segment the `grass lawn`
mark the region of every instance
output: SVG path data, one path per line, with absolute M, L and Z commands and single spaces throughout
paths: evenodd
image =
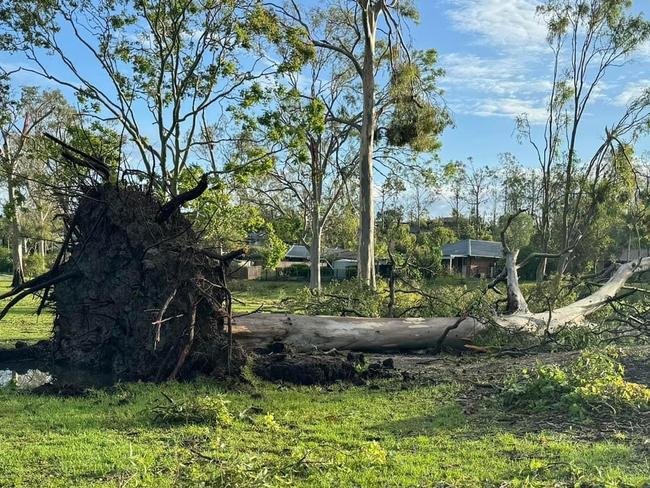
M 225 386 L 207 380 L 188 384 L 122 384 L 81 397 L 63 398 L 0 388 L 0 487 L 146 486 L 155 487 L 197 486 L 436 487 L 543 487 L 561 486 L 604 487 L 650 487 L 649 440 L 643 434 L 615 429 L 595 434 L 588 424 L 575 423 L 570 427 L 554 428 L 555 418 L 548 418 L 548 423 L 521 423 L 493 402 L 456 381 L 424 383 L 383 380 L 366 386 L 298 387 L 271 384 L 252 378 L 250 382 Z M 224 427 L 208 423 L 160 424 L 151 408 L 168 403 L 167 396 L 179 403 L 199 395 L 223 396 L 234 419 L 230 426 Z M 0 339 L 7 347 L 17 340 L 33 340 L 47 337 L 49 329 L 46 316 L 37 323 L 33 313 L 36 302 L 26 302 L 0 322 Z M 279 293 L 286 297 L 300 285 L 284 284 L 280 292 L 256 283 L 237 293 L 252 310 L 259 304 L 277 303 Z M 472 394 L 472 408 L 465 400 Z

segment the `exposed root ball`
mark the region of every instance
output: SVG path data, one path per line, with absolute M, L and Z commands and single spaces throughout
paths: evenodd
M 55 284 L 53 296 L 56 314 L 54 330 L 53 358 L 76 367 L 95 369 L 110 372 L 120 379 L 159 380 L 205 374 L 237 373 L 243 361 L 243 353 L 237 348 L 231 349 L 225 330 L 230 295 L 225 285 L 224 260 L 218 253 L 202 247 L 188 220 L 177 211 L 160 220 L 161 203 L 150 194 L 135 188 L 121 188 L 107 184 L 91 188 L 80 201 L 72 221 L 68 258 L 55 270 L 58 275 L 69 273 L 72 277 Z

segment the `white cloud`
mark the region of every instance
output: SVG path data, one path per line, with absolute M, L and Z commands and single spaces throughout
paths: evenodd
M 478 35 L 481 41 L 500 48 L 515 50 L 540 50 L 544 48 L 546 43 L 546 29 L 543 22 L 536 13 L 536 6 L 540 3 L 534 0 L 450 0 L 451 8 L 447 9 L 447 14 L 451 20 L 454 28 L 459 31 Z
M 505 117 L 513 119 L 523 114 L 527 115 L 528 119 L 531 124 L 543 124 L 547 119 L 547 113 L 544 104 L 544 100 L 533 100 L 511 97 L 507 98 L 499 98 L 487 99 L 479 103 L 473 108 L 472 113 L 477 116 L 486 117 L 496 116 L 499 117 Z
M 496 116 L 513 118 L 526 112 L 531 123 L 540 123 L 546 119 L 544 101 L 552 86 L 550 81 L 539 77 L 528 65 L 513 57 L 482 58 L 476 55 L 452 53 L 442 56 L 441 64 L 446 70 L 446 75 L 441 83 L 447 91 L 447 99 L 453 111 L 485 117 Z
M 646 79 L 642 79 L 631 83 L 628 83 L 618 95 L 612 98 L 612 104 L 616 106 L 623 107 L 627 106 L 631 102 L 643 94 L 645 90 L 650 89 L 650 80 Z
M 470 54 L 451 53 L 442 56 L 441 65 L 446 69 L 446 75 L 441 83 L 450 87 L 461 87 L 466 90 L 492 93 L 496 95 L 507 96 L 535 94 L 548 91 L 552 86 L 550 81 L 535 76 L 529 68 L 520 60 L 511 57 L 491 58 L 483 58 Z

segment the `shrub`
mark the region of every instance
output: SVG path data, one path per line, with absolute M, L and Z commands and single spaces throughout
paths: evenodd
M 5 247 L 0 247 L 0 272 L 5 273 L 11 273 L 13 268 L 12 254 L 11 250 Z
M 573 415 L 584 416 L 605 409 L 609 410 L 614 414 L 619 414 L 627 410 L 650 410 L 650 388 L 624 380 L 624 367 L 620 363 L 614 350 L 608 349 L 604 351 L 585 351 L 572 363 L 565 368 L 555 365 L 543 365 L 531 370 L 525 369 L 507 381 L 502 396 L 505 405 L 520 409 L 546 410 L 550 409 L 567 410 Z
M 190 399 L 180 401 L 167 397 L 168 403 L 163 405 L 156 406 L 152 409 L 155 421 L 162 424 L 195 423 L 205 423 L 223 426 L 227 426 L 232 424 L 233 418 L 227 407 L 227 402 L 220 396 L 207 396 L 195 397 Z
M 294 264 L 281 270 L 283 275 L 288 278 L 297 278 L 304 279 L 308 280 L 310 275 L 310 266 L 306 264 L 298 263 L 299 264 Z
M 286 304 L 293 311 L 303 311 L 309 315 L 357 316 L 374 317 L 379 317 L 385 314 L 387 297 L 386 291 L 387 285 L 382 280 L 378 281 L 376 291 L 364 284 L 356 280 L 348 280 L 334 283 L 322 288 L 320 294 L 306 288 L 298 292 L 296 296 Z
M 44 273 L 48 270 L 51 264 L 50 261 L 52 260 L 47 257 L 37 253 L 32 253 L 27 256 L 24 261 L 24 265 L 25 271 L 26 276 L 34 277 Z

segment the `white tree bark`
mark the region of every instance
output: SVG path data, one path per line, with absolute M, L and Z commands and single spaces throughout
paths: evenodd
M 505 250 L 505 264 L 507 276 L 507 293 L 508 313 L 526 313 L 529 311 L 527 303 L 520 288 L 519 284 L 517 268 L 517 259 L 519 252 L 518 248 L 512 251 Z
M 7 182 L 8 202 L 11 209 L 11 214 L 9 218 L 11 236 L 10 237 L 12 252 L 12 260 L 13 270 L 12 287 L 16 287 L 24 282 L 24 274 L 23 239 L 18 218 L 18 209 L 15 192 L 14 178 L 13 173 L 7 176 Z
M 551 312 L 537 313 L 516 313 L 512 315 L 497 318 L 496 322 L 505 327 L 512 328 L 532 333 L 540 333 L 546 330 L 552 333 L 569 324 L 582 325 L 589 315 L 597 311 L 609 303 L 634 274 L 650 270 L 650 258 L 645 257 L 619 266 L 610 279 L 594 293 L 569 305 L 562 307 Z
M 375 241 L 375 223 L 373 177 L 373 156 L 375 124 L 375 53 L 377 20 L 380 10 L 367 1 L 365 7 L 361 1 L 361 6 L 364 10 L 364 53 L 361 77 L 362 77 L 362 92 L 363 98 L 362 121 L 360 135 L 360 229 L 358 271 L 359 279 L 374 289 L 376 285 L 374 253 Z
M 447 328 L 454 325 L 458 319 L 452 318 L 415 318 L 401 319 L 311 316 L 257 313 L 236 319 L 233 328 L 234 339 L 248 350 L 269 345 L 274 342 L 282 342 L 297 352 L 307 352 L 330 349 L 364 351 L 407 350 L 416 350 L 436 347 Z M 471 338 L 484 326 L 473 319 L 466 319 L 446 335 L 445 345 L 461 348 L 467 342 L 464 338 Z

